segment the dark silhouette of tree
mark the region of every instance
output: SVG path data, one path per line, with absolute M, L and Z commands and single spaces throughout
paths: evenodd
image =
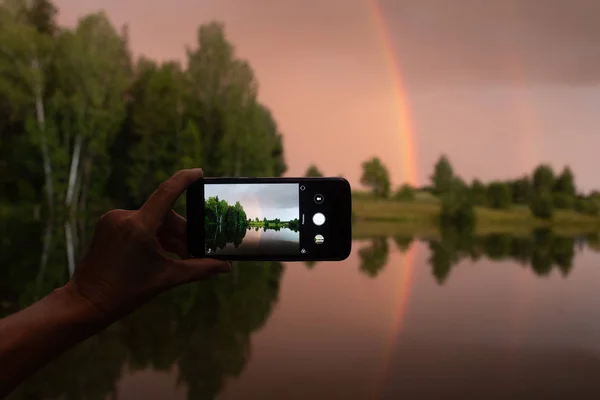
M 488 200 L 488 204 L 491 208 L 500 209 L 506 209 L 510 208 L 512 201 L 512 195 L 510 191 L 510 187 L 507 183 L 501 182 L 492 182 L 488 187 L 487 194 Z
M 363 248 L 359 250 L 359 256 L 361 261 L 360 266 L 360 270 L 368 276 L 372 278 L 376 277 L 386 265 L 388 261 L 389 249 L 388 242 L 386 237 L 380 237 L 378 238 L 372 239 L 370 246 Z
M 434 168 L 434 172 L 431 177 L 431 181 L 434 193 L 434 194 L 438 195 L 442 195 L 448 193 L 452 189 L 455 182 L 454 179 L 455 178 L 453 169 L 446 155 L 442 155 L 435 165 Z
M 323 175 L 319 169 L 313 164 L 311 164 L 305 173 L 305 177 L 322 177 Z
M 363 162 L 362 169 L 361 184 L 371 188 L 372 192 L 376 197 L 387 198 L 390 192 L 390 182 L 389 173 L 387 169 L 378 157 L 374 157 L 367 161 Z
M 405 253 L 410 247 L 414 240 L 414 237 L 410 236 L 396 236 L 393 238 L 397 248 L 401 253 Z

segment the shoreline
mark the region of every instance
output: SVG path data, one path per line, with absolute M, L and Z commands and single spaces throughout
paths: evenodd
M 392 236 L 405 235 L 432 237 L 440 236 L 438 218 L 440 211 L 439 202 L 414 200 L 408 201 L 381 199 L 376 199 L 369 196 L 361 195 L 352 197 L 354 218 L 353 229 L 353 237 L 358 238 L 388 235 Z M 501 210 L 479 207 L 475 207 L 476 219 L 474 233 L 478 235 L 495 233 L 520 234 L 526 235 L 539 228 L 547 228 L 557 233 L 569 236 L 581 234 L 600 232 L 600 217 L 582 214 L 569 210 L 557 210 L 552 220 L 543 220 L 534 217 L 526 206 L 514 206 L 509 210 Z

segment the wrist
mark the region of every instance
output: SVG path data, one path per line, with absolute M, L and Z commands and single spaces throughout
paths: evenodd
M 79 322 L 83 328 L 88 328 L 92 330 L 99 330 L 109 325 L 113 322 L 86 297 L 79 292 L 73 285 L 71 281 L 65 285 L 52 291 L 52 295 L 64 307 L 63 309 L 68 310 L 72 317 Z

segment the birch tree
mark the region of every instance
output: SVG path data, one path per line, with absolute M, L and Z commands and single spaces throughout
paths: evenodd
M 73 212 L 78 210 L 85 210 L 94 166 L 108 161 L 107 152 L 117 133 L 125 114 L 125 105 L 124 94 L 129 80 L 129 56 L 126 45 L 126 41 L 114 28 L 103 13 L 97 13 L 82 18 L 74 31 L 64 31 L 59 39 L 59 62 L 57 66 L 59 73 L 60 89 L 53 99 L 53 104 L 60 126 L 62 151 L 67 154 L 68 165 L 64 185 L 64 194 L 62 198 L 66 207 Z
M 52 53 L 52 41 L 49 36 L 39 32 L 37 28 L 29 22 L 27 3 L 22 0 L 5 0 L 0 3 L 0 86 L 13 103 L 24 108 L 27 120 L 36 122 L 25 124 L 34 135 L 34 140 L 39 146 L 41 155 L 47 206 L 52 216 L 54 208 L 54 185 L 49 134 L 46 119 L 46 102 L 48 82 L 46 76 Z

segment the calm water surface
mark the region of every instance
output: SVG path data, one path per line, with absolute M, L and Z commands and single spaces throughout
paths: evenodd
M 169 293 L 69 353 L 31 379 L 12 398 L 201 399 L 276 399 L 483 398 L 487 399 L 578 398 L 600 398 L 600 253 L 573 239 L 551 240 L 531 247 L 531 243 L 496 237 L 465 251 L 456 241 L 441 243 L 380 238 L 355 242 L 351 257 L 342 263 L 239 265 L 232 274 L 218 281 L 188 286 Z
M 276 253 L 288 255 L 291 254 L 296 255 L 299 251 L 299 244 L 300 236 L 298 231 L 293 231 L 287 228 L 282 228 L 278 231 L 271 229 L 266 230 L 257 228 L 252 228 L 247 230 L 242 242 L 237 247 L 232 243 L 228 243 L 223 249 L 219 249 L 214 253 L 222 255 L 233 254 L 239 255 L 242 254 L 271 254 Z

